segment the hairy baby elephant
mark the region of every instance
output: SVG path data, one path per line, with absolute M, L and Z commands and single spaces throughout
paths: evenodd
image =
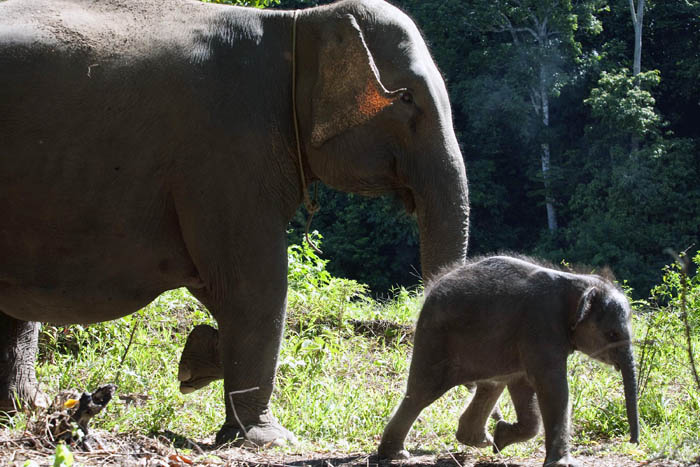
M 546 451 L 545 466 L 575 466 L 579 464 L 569 455 L 568 434 L 569 421 L 566 365 L 568 356 L 577 349 L 622 371 L 627 413 L 633 443 L 638 441 L 638 424 L 635 367 L 631 344 L 630 307 L 624 294 L 609 280 L 596 275 L 573 274 L 535 263 L 531 260 L 504 256 L 476 259 L 441 276 L 429 289 L 417 325 L 414 350 L 405 397 L 384 432 L 378 453 L 383 458 L 408 457 L 402 443 L 420 412 L 450 388 L 461 384 L 478 386 L 473 400 L 460 418 L 456 439 L 466 444 L 480 447 L 492 445 L 499 450 L 512 443 L 534 437 L 539 432 L 540 417 L 544 423 Z M 493 438 L 485 430 L 486 420 L 507 385 L 518 417 L 517 423 L 497 422 Z

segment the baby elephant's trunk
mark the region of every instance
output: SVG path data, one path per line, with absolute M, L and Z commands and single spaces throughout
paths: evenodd
M 637 398 L 637 378 L 633 354 L 631 348 L 626 349 L 620 353 L 620 357 L 617 362 L 622 374 L 623 380 L 626 409 L 630 430 L 630 442 L 638 443 L 639 430 L 638 421 Z

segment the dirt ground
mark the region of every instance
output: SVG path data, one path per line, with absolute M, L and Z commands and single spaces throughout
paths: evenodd
M 167 433 L 151 436 L 111 435 L 97 430 L 91 432 L 95 437 L 89 441 L 89 452 L 73 448 L 74 465 L 87 466 L 132 466 L 175 467 L 197 465 L 255 466 L 259 465 L 300 467 L 379 466 L 376 455 L 363 453 L 325 452 L 311 452 L 294 454 L 282 453 L 274 449 L 256 450 L 241 448 L 216 449 L 211 440 L 195 443 L 178 435 Z M 450 467 L 454 466 L 493 467 L 538 467 L 542 465 L 544 451 L 536 457 L 523 459 L 479 455 L 482 451 L 467 450 L 455 453 L 415 453 L 409 461 L 388 463 L 382 463 L 382 466 L 425 466 Z M 8 430 L 0 430 L 0 465 L 16 467 L 25 466 L 52 466 L 50 457 L 55 451 L 50 443 L 29 434 L 23 436 L 11 435 Z M 585 466 L 620 467 L 700 467 L 700 456 L 695 463 L 685 464 L 664 459 L 654 459 L 641 462 L 618 455 L 601 455 L 592 450 L 584 450 L 576 454 L 576 458 Z

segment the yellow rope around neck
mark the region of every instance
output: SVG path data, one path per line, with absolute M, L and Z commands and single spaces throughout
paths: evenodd
M 314 214 L 320 210 L 320 206 L 318 202 L 318 196 L 317 185 L 315 186 L 314 195 L 314 201 L 310 197 L 307 188 L 301 149 L 297 112 L 296 97 L 296 35 L 298 11 L 295 10 L 293 16 L 292 39 L 292 96 L 293 118 L 297 153 L 298 157 L 299 169 L 304 205 L 308 215 L 305 231 L 305 238 L 310 247 L 318 254 L 322 254 L 322 252 L 313 241 L 309 238 L 309 230 Z

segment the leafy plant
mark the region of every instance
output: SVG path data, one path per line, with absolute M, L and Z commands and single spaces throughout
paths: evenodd
M 60 443 L 56 446 L 52 464 L 55 467 L 72 467 L 74 460 L 73 455 L 69 447 L 64 443 Z
M 657 69 L 634 76 L 625 68 L 618 71 L 609 72 L 603 71 L 598 82 L 598 87 L 591 90 L 591 96 L 582 102 L 591 106 L 593 116 L 603 122 L 611 132 L 621 132 L 628 136 L 632 135 L 641 137 L 658 130 L 662 123 L 662 119 L 655 109 L 656 101 L 649 90 L 660 83 L 660 75 Z

